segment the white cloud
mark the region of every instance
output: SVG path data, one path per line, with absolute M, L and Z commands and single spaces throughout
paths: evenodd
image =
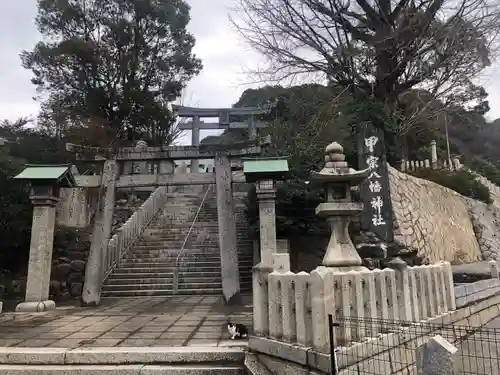
M 249 81 L 244 73 L 246 67 L 255 67 L 259 62 L 259 56 L 249 50 L 241 41 L 229 22 L 228 15 L 229 7 L 234 2 L 230 0 L 190 0 L 192 18 L 189 29 L 197 39 L 195 54 L 202 59 L 204 68 L 200 75 L 191 81 L 183 98 L 183 104 L 200 107 L 228 107 L 236 102 L 244 90 L 257 85 L 244 85 Z M 32 100 L 35 90 L 30 81 L 31 73 L 20 66 L 19 52 L 24 49 L 31 49 L 39 38 L 34 22 L 37 0 L 22 0 L 20 1 L 0 1 L 0 47 L 3 53 L 0 57 L 0 119 L 4 118 L 14 120 L 22 116 L 34 116 L 37 112 L 38 104 Z M 493 67 L 481 81 L 488 90 L 491 109 L 488 118 L 500 118 L 500 106 L 495 104 L 500 102 L 500 72 Z M 190 137 L 188 133 L 182 139 L 182 143 L 189 142 Z M 206 131 L 201 136 L 217 133 L 217 131 Z

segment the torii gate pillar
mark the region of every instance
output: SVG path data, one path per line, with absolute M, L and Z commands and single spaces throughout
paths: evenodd
M 216 189 L 219 232 L 219 240 L 221 260 L 221 273 L 223 294 L 226 304 L 238 303 L 240 299 L 240 287 L 239 266 L 237 244 L 236 227 L 232 189 L 232 176 L 230 163 L 228 155 L 217 153 L 215 159 Z

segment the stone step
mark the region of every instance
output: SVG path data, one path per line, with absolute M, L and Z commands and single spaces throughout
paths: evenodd
M 145 290 L 137 290 L 133 289 L 127 290 L 122 290 L 102 291 L 101 295 L 103 298 L 132 297 L 158 297 L 169 296 L 173 295 L 171 288 L 164 288 L 166 289 L 156 290 L 147 289 Z M 177 295 L 222 295 L 222 288 L 216 288 L 208 289 L 204 288 L 198 289 L 180 289 L 179 287 Z M 247 291 L 251 291 L 252 287 L 251 283 L 241 283 L 240 286 L 241 291 L 245 292 Z
M 219 364 L 215 365 L 198 366 L 188 365 L 136 365 L 125 364 L 120 366 L 114 365 L 0 365 L 0 373 L 7 375 L 91 375 L 137 374 L 162 375 L 166 374 L 173 375 L 244 375 L 246 372 L 242 366 L 223 366 Z
M 171 262 L 176 260 L 179 253 L 178 250 L 176 253 L 170 254 L 146 253 L 138 253 L 128 254 L 124 259 L 123 257 L 122 262 L 130 260 L 134 262 L 144 260 L 156 261 Z M 195 253 L 191 253 L 183 253 L 179 258 L 187 262 L 194 261 L 214 262 L 219 263 L 221 259 L 220 254 L 216 253 L 211 254 Z M 242 254 L 238 256 L 238 261 L 253 261 L 253 255 Z
M 106 280 L 104 285 L 113 287 L 119 285 L 171 285 L 173 281 L 173 276 L 165 278 L 144 278 L 138 277 L 134 274 L 130 274 L 129 278 L 117 278 L 111 277 Z M 221 282 L 221 273 L 210 276 L 204 276 L 200 277 L 187 274 L 181 275 L 179 278 L 179 283 L 184 284 L 188 284 L 219 283 Z M 240 276 L 240 282 L 251 282 L 252 278 L 251 274 L 244 274 Z
M 172 284 L 173 280 L 173 276 L 166 278 L 146 278 L 136 277 L 136 274 L 132 274 L 127 278 L 115 278 L 111 277 L 107 279 L 104 285 L 108 286 L 127 285 L 168 285 Z M 220 273 L 209 276 L 198 277 L 188 274 L 180 275 L 179 280 L 179 284 L 186 284 L 221 283 L 221 277 Z M 251 275 L 246 274 L 241 276 L 240 277 L 240 281 L 244 281 L 247 282 L 251 281 Z
M 140 268 L 151 267 L 171 267 L 175 264 L 171 261 L 161 260 L 155 262 L 151 262 L 151 259 L 145 259 L 143 262 L 139 259 L 127 259 L 119 262 L 119 268 L 132 268 L 135 266 L 139 266 Z M 183 264 L 182 263 L 180 268 L 193 267 L 220 267 L 220 259 L 214 260 L 197 259 L 189 258 L 189 260 Z M 245 267 L 243 266 L 252 267 L 253 265 L 251 259 L 244 259 L 239 262 L 239 267 Z
M 1 369 L 0 374 L 10 374 L 8 370 L 17 366 L 33 366 L 32 371 L 19 372 L 15 374 L 37 374 L 38 369 L 48 365 L 65 367 L 67 372 L 55 372 L 61 374 L 72 373 L 76 374 L 80 372 L 68 372 L 73 368 L 78 368 L 82 366 L 112 366 L 112 371 L 105 374 L 170 374 L 170 371 L 160 372 L 141 372 L 147 365 L 166 366 L 174 366 L 198 368 L 208 367 L 220 369 L 235 366 L 242 367 L 245 356 L 244 348 L 204 347 L 116 347 L 82 348 L 73 349 L 63 348 L 0 347 L 0 360 L 1 366 L 9 366 Z M 139 366 L 137 371 L 120 371 L 116 366 L 126 365 L 135 364 Z M 49 370 L 39 374 L 53 374 Z M 88 372 L 88 374 L 100 374 L 100 372 Z M 189 372 L 193 374 L 197 372 Z
M 131 290 L 109 291 L 102 291 L 102 297 L 110 297 L 114 298 L 119 297 L 155 297 L 170 296 L 173 294 L 172 289 L 152 290 L 141 290 L 129 289 Z M 179 291 L 178 295 L 218 295 L 222 294 L 222 287 L 217 289 L 196 289 L 190 290 L 186 289 Z
M 112 291 L 135 290 L 161 290 L 172 289 L 172 283 L 162 283 L 158 284 L 124 284 L 102 285 L 102 291 Z M 211 282 L 206 281 L 198 282 L 179 282 L 179 289 L 188 289 L 192 290 L 197 289 L 201 290 L 222 289 L 222 282 L 220 279 L 219 281 Z
M 173 272 L 146 272 L 142 273 L 138 272 L 134 272 L 132 273 L 113 273 L 110 275 L 108 280 L 111 279 L 115 280 L 124 279 L 173 279 Z M 186 271 L 180 272 L 181 277 L 205 278 L 210 278 L 220 276 L 220 266 L 219 269 L 214 271 Z M 240 275 L 244 275 L 246 278 L 249 274 L 251 277 L 251 269 L 247 272 L 241 272 L 240 270 Z
M 142 238 L 139 243 L 147 242 L 145 243 L 154 242 L 168 242 L 184 240 L 187 234 L 187 231 L 181 235 L 172 233 L 172 232 L 165 231 L 161 232 L 152 234 L 144 234 Z M 250 244 L 254 242 L 246 235 L 241 234 L 237 234 L 236 238 L 238 242 L 239 241 L 248 241 Z M 218 232 L 214 232 L 210 231 L 211 238 L 218 238 Z M 190 239 L 191 237 L 195 238 L 195 234 L 202 233 L 198 232 L 190 232 Z
M 121 267 L 114 269 L 112 275 L 119 274 L 142 273 L 169 273 L 173 272 L 175 267 L 171 264 L 166 266 L 160 265 L 159 267 L 158 263 L 153 263 L 152 262 L 153 266 L 146 264 L 139 264 L 135 266 L 131 265 L 125 267 Z M 182 272 L 188 269 L 193 272 L 213 272 L 218 270 L 220 273 L 220 264 L 215 265 L 213 264 L 206 266 L 193 265 L 189 264 L 178 269 Z M 247 265 L 241 265 L 240 263 L 239 268 L 240 272 L 248 270 L 250 273 L 252 268 Z

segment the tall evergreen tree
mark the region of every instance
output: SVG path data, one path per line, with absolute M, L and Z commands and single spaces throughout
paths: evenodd
M 201 62 L 192 52 L 195 42 L 194 37 L 185 30 L 190 20 L 190 6 L 183 0 L 38 0 L 37 26 L 43 38 L 32 51 L 23 51 L 21 55 L 23 66 L 33 71 L 33 81 L 41 95 L 39 99 L 43 102 L 41 119 L 50 126 L 51 122 L 64 120 L 67 126 L 85 126 L 90 122 L 100 122 L 112 128 L 116 134 L 139 133 L 156 143 L 169 143 L 173 138 L 172 128 L 173 120 L 168 104 L 179 96 L 189 80 L 201 71 Z

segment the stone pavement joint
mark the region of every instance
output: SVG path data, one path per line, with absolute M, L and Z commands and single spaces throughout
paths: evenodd
M 239 306 L 224 306 L 222 297 L 206 296 L 176 296 L 160 298 L 156 297 L 144 298 L 105 300 L 102 305 L 94 308 L 68 307 L 58 307 L 56 310 L 42 313 L 4 313 L 0 318 L 0 346 L 11 347 L 67 348 L 104 347 L 122 347 L 145 346 L 151 347 L 194 346 L 244 346 L 247 342 L 238 340 L 230 340 L 226 325 L 228 320 L 246 325 L 252 332 L 252 313 L 251 296 L 243 296 L 243 303 Z

